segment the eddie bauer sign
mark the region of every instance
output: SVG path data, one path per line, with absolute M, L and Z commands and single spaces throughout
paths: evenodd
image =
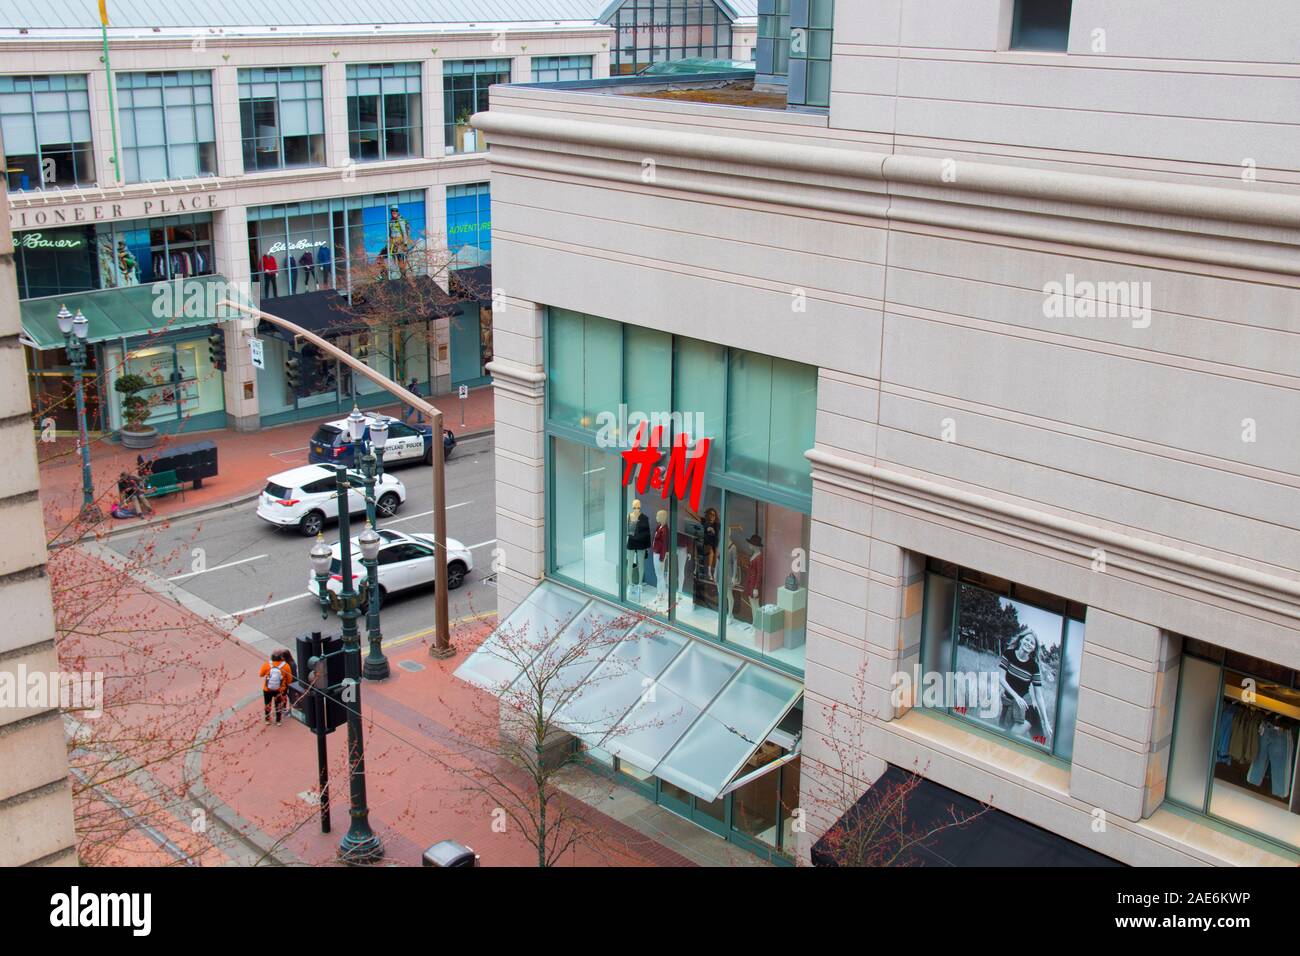
M 17 230 L 40 226 L 53 226 L 121 219 L 142 218 L 215 209 L 219 206 L 216 191 L 189 195 L 152 196 L 136 199 L 125 198 L 110 202 L 24 209 L 10 209 L 10 229 Z

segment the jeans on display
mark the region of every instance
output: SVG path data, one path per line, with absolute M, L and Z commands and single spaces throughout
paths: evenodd
M 655 576 L 657 580 L 656 584 L 658 594 L 666 597 L 668 588 L 666 556 L 653 555 Z
M 1271 723 L 1266 723 L 1263 728 L 1259 750 L 1247 773 L 1247 780 L 1251 785 L 1258 786 L 1262 783 L 1266 771 L 1270 775 L 1272 792 L 1275 797 L 1284 798 L 1289 795 L 1292 769 L 1292 736 L 1291 731 Z
M 628 581 L 629 591 L 633 586 L 639 591 L 642 584 L 644 572 L 644 563 L 651 552 L 634 550 L 628 552 L 630 561 Z
M 264 272 L 262 275 L 262 297 L 273 297 L 278 296 L 277 277 L 277 273 Z

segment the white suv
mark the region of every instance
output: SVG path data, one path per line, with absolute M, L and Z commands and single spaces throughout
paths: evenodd
M 407 534 L 387 529 L 377 529 L 382 542 L 377 558 L 377 565 L 381 605 L 389 594 L 434 583 L 436 573 L 434 535 L 424 533 Z M 448 590 L 458 589 L 473 568 L 472 553 L 456 539 L 447 540 Z M 327 589 L 337 594 L 342 590 L 341 543 L 331 545 L 332 560 Z M 354 588 L 362 592 L 368 571 L 361 562 L 360 546 L 357 539 L 352 538 L 351 557 Z M 314 596 L 319 596 L 319 588 L 314 575 L 309 570 L 307 591 Z
M 271 476 L 258 501 L 257 516 L 277 526 L 296 525 L 303 535 L 311 537 L 320 533 L 326 521 L 338 519 L 335 470 L 318 465 L 306 465 Z M 375 485 L 377 517 L 391 517 L 406 499 L 406 489 L 400 480 L 386 473 Z M 366 508 L 363 488 L 352 485 L 347 493 L 350 513 L 364 512 Z

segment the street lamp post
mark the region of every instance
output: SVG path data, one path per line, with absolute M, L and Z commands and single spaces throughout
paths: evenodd
M 360 615 L 358 594 L 353 586 L 352 559 L 348 495 L 352 476 L 344 465 L 336 465 L 336 484 L 340 537 L 340 567 L 341 589 L 339 594 L 341 629 L 345 669 L 343 701 L 347 709 L 348 744 L 350 785 L 350 827 L 340 842 L 339 855 L 343 861 L 351 863 L 370 863 L 382 859 L 384 852 L 382 841 L 372 830 L 368 821 L 360 692 L 361 677 L 359 635 L 357 620 Z M 371 530 L 371 537 L 358 541 L 363 549 L 363 559 L 377 555 L 380 538 Z M 313 547 L 312 558 L 318 582 L 322 581 L 317 550 Z M 328 602 L 327 584 L 320 583 L 322 601 Z M 355 431 L 352 436 L 355 443 L 361 435 Z
M 58 326 L 65 339 L 65 346 L 74 377 L 75 405 L 78 427 L 80 453 L 82 461 L 83 503 L 80 516 L 87 521 L 97 521 L 103 518 L 95 502 L 86 416 L 86 407 L 83 380 L 88 354 L 85 340 L 88 334 L 88 321 L 78 308 L 75 316 L 62 305 L 57 315 Z
M 368 680 L 384 680 L 390 676 L 390 665 L 382 651 L 382 634 L 380 624 L 381 599 L 377 566 L 377 551 L 381 541 L 375 530 L 377 519 L 376 484 L 383 477 L 383 455 L 388 433 L 388 421 L 380 419 L 371 423 L 369 430 L 370 439 L 368 451 L 361 459 L 361 474 L 363 479 L 368 523 L 367 528 L 359 540 L 363 554 L 362 562 L 367 572 L 368 601 L 366 611 L 369 650 L 363 665 L 363 677 Z M 364 430 L 364 418 L 355 407 L 349 418 L 349 427 L 354 431 Z M 369 538 L 373 538 L 372 553 L 366 555 Z M 359 425 L 353 424 L 353 415 L 362 420 Z

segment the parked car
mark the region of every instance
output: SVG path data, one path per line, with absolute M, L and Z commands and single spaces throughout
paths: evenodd
M 418 462 L 428 465 L 432 463 L 432 426 L 425 424 L 408 424 L 388 416 L 366 414 L 367 426 L 361 441 L 363 455 L 369 447 L 370 423 L 382 419 L 388 423 L 388 434 L 383 452 L 383 459 L 385 466 L 401 463 Z M 315 463 L 342 464 L 351 467 L 356 459 L 357 450 L 349 435 L 347 418 L 321 424 L 310 439 L 308 461 Z M 443 429 L 444 459 L 449 458 L 456 444 L 455 434 L 449 429 Z
M 433 534 L 409 534 L 386 529 L 376 529 L 382 541 L 377 560 L 381 602 L 390 594 L 434 583 L 436 574 L 434 540 Z M 473 568 L 472 554 L 458 540 L 448 538 L 448 590 L 458 589 Z M 331 549 L 333 558 L 327 588 L 338 594 L 342 588 L 341 543 L 335 542 Z M 358 539 L 352 538 L 352 583 L 358 591 L 365 581 L 367 570 L 360 562 L 361 554 Z M 308 591 L 313 595 L 320 595 L 314 574 L 308 572 Z
M 271 476 L 259 498 L 256 512 L 259 517 L 277 526 L 295 526 L 307 537 L 320 533 L 326 521 L 338 519 L 335 471 L 315 464 L 299 467 Z M 405 501 L 407 496 L 404 483 L 386 472 L 375 485 L 376 511 L 380 517 L 391 517 Z M 352 485 L 347 493 L 350 514 L 366 511 L 364 488 Z

